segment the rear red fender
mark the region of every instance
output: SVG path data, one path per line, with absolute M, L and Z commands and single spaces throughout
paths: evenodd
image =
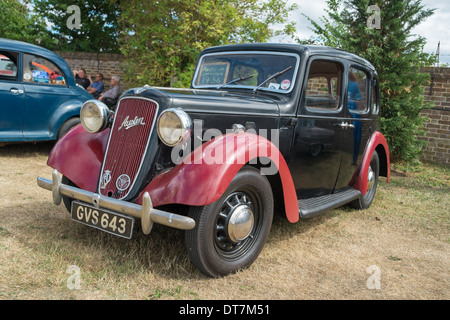
M 71 130 L 57 142 L 50 153 L 47 163 L 50 167 L 56 169 L 75 183 L 79 187 L 87 191 L 96 192 L 98 178 L 107 144 L 109 133 L 109 128 L 97 134 L 92 134 L 85 131 L 81 124 Z
M 360 173 L 356 178 L 356 180 L 353 186 L 356 189 L 360 190 L 364 196 L 367 192 L 367 181 L 368 169 L 374 151 L 377 150 L 380 158 L 380 175 L 385 176 L 388 182 L 390 181 L 390 162 L 389 149 L 385 138 L 382 133 L 376 131 L 371 137 L 367 145 L 366 149 L 361 165 L 360 169 Z
M 283 190 L 286 215 L 290 222 L 296 222 L 299 218 L 299 213 L 296 192 L 291 175 L 285 160 L 276 146 L 266 139 L 255 134 L 247 133 L 234 133 L 217 137 L 197 148 L 179 164 L 169 171 L 162 173 L 153 179 L 143 191 L 136 203 L 141 204 L 143 193 L 148 191 L 155 207 L 166 204 L 181 204 L 193 206 L 202 206 L 210 204 L 221 197 L 238 171 L 247 163 L 251 164 L 257 159 L 270 160 L 270 168 L 262 168 L 262 174 L 274 174 L 279 173 Z

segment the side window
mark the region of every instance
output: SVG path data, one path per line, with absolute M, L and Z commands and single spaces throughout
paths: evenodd
M 366 113 L 368 110 L 368 78 L 367 73 L 359 69 L 351 67 L 349 72 L 348 81 L 348 101 L 347 105 L 350 113 Z
M 305 95 L 305 100 L 306 108 L 315 111 L 320 111 L 335 110 L 339 109 L 341 90 L 342 68 L 339 63 L 320 60 L 315 60 L 311 63 L 310 67 Z
M 4 80 L 17 81 L 17 73 L 18 67 L 17 69 L 18 54 L 12 52 L 0 51 L 0 80 Z
M 51 85 L 66 85 L 66 80 L 63 73 L 61 71 L 55 64 L 48 60 L 44 58 L 37 56 L 29 54 L 24 54 L 23 57 L 24 62 L 23 73 L 23 82 L 29 82 L 38 84 Z

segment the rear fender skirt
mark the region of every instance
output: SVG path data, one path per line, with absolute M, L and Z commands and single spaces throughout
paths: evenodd
M 92 192 L 96 192 L 99 175 L 106 148 L 110 129 L 109 128 L 101 132 L 95 134 L 87 133 L 80 123 L 71 130 L 57 142 L 51 151 L 47 163 L 49 166 L 57 170 L 68 178 L 80 188 Z
M 142 195 L 148 191 L 155 207 L 167 204 L 181 204 L 193 206 L 203 206 L 213 203 L 223 194 L 238 171 L 247 163 L 256 163 L 257 158 L 266 160 L 268 166 L 261 168 L 261 173 L 266 175 L 279 173 L 282 185 L 286 216 L 291 223 L 299 220 L 299 211 L 295 187 L 289 170 L 284 158 L 277 147 L 270 141 L 258 135 L 249 133 L 234 133 L 220 136 L 199 146 L 179 164 L 170 170 L 162 173 L 155 177 L 141 193 L 137 201 L 139 205 L 142 201 Z
M 380 158 L 380 175 L 386 177 L 388 182 L 390 181 L 390 162 L 389 149 L 385 138 L 381 132 L 375 131 L 371 137 L 366 147 L 365 153 L 360 167 L 359 174 L 357 176 L 355 172 L 356 181 L 353 177 L 354 184 L 350 183 L 356 189 L 360 191 L 363 196 L 367 193 L 367 179 L 368 169 L 374 151 L 377 150 Z

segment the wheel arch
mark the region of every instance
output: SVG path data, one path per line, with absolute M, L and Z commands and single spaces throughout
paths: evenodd
M 109 134 L 109 129 L 95 134 L 92 134 L 85 131 L 81 124 L 73 128 L 57 141 L 50 153 L 47 162 L 50 167 L 56 169 L 62 174 L 75 183 L 78 187 L 88 191 L 95 192 L 97 185 L 98 177 L 106 148 L 107 141 Z
M 376 131 L 371 137 L 366 147 L 364 155 L 359 168 L 358 174 L 355 179 L 351 179 L 355 182 L 352 184 L 355 189 L 360 190 L 362 195 L 365 195 L 367 192 L 367 179 L 368 169 L 373 152 L 377 151 L 379 157 L 380 163 L 380 171 L 379 175 L 386 177 L 388 182 L 390 181 L 390 163 L 389 148 L 386 140 L 384 136 L 380 132 Z
M 266 139 L 258 135 L 247 133 L 229 134 L 217 137 L 194 150 L 184 161 L 170 170 L 155 177 L 141 193 L 136 202 L 140 204 L 144 193 L 148 191 L 155 206 L 170 204 L 182 204 L 192 206 L 203 206 L 213 203 L 224 193 L 234 177 L 245 164 L 258 168 L 262 174 L 266 175 L 272 187 L 274 196 L 278 201 L 282 200 L 287 219 L 291 222 L 296 222 L 299 218 L 298 203 L 293 180 L 285 160 L 276 146 Z M 222 163 L 208 163 L 208 158 L 213 150 L 219 150 L 232 140 L 239 141 L 237 147 L 225 151 Z M 264 152 L 270 150 L 269 154 Z

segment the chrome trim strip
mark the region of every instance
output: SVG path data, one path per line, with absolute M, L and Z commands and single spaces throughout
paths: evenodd
M 140 99 L 150 101 L 156 104 L 156 108 L 155 115 L 153 120 L 151 129 L 148 137 L 146 146 L 140 164 L 133 181 L 128 189 L 130 190 L 125 196 L 118 199 L 121 200 L 127 197 L 130 192 L 133 188 L 142 168 L 143 163 L 146 155 L 148 151 L 149 144 L 151 136 L 155 127 L 156 121 L 158 117 L 159 106 L 158 102 L 152 99 L 141 97 L 130 96 L 123 98 L 119 100 L 115 113 L 117 115 L 120 107 L 120 102 L 127 99 Z M 98 192 L 101 196 L 101 181 L 103 173 L 104 167 L 108 152 L 111 138 L 116 122 L 117 117 L 114 117 L 114 119 L 108 139 L 108 141 L 100 173 L 98 187 Z
M 36 178 L 38 186 L 47 190 L 52 191 L 54 202 L 58 206 L 61 202 L 62 195 L 96 206 L 98 208 L 105 208 L 119 213 L 126 214 L 142 220 L 142 230 L 145 235 L 149 234 L 154 223 L 156 223 L 182 230 L 189 230 L 195 228 L 195 221 L 188 217 L 168 212 L 153 208 L 152 202 L 149 194 L 146 191 L 143 196 L 143 206 L 136 204 L 116 199 L 111 198 L 64 184 L 62 184 L 58 171 L 55 169 L 52 173 L 52 180 L 47 179 L 40 177 Z

